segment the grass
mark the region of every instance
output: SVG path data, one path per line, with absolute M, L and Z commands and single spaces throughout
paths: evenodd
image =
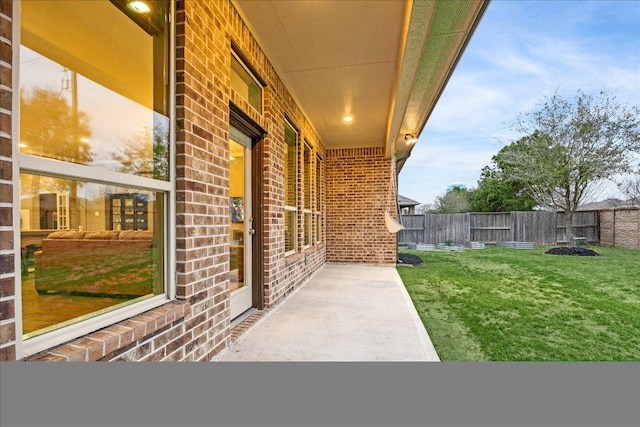
M 35 277 L 35 286 L 38 293 L 48 295 L 57 295 L 107 297 L 131 299 L 150 294 L 154 292 L 154 285 L 157 281 L 156 263 L 155 263 L 157 248 L 136 248 L 132 250 L 123 249 L 118 251 L 111 247 L 107 246 L 86 252 L 78 251 L 62 251 L 48 256 L 50 260 L 46 265 L 36 266 Z
M 462 253 L 405 251 L 422 258 L 425 262 L 413 268 L 399 267 L 398 271 L 441 359 L 453 361 L 640 361 L 640 251 L 599 247 L 591 248 L 602 255 L 598 257 L 563 256 L 543 254 L 549 248 L 539 247 L 533 250 L 490 248 L 483 250 L 466 250 Z

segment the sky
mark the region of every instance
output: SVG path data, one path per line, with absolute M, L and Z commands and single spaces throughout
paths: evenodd
M 579 89 L 590 94 L 603 89 L 616 95 L 620 101 L 629 105 L 640 105 L 640 0 L 600 1 L 573 0 L 567 1 L 545 0 L 492 0 L 402 170 L 399 175 L 399 194 L 424 204 L 432 203 L 452 184 L 463 184 L 468 188 L 476 187 L 482 169 L 500 149 L 522 136 L 508 129 L 518 115 L 527 111 L 557 91 L 570 97 Z M 605 183 L 598 201 L 609 197 L 623 197 L 612 183 Z

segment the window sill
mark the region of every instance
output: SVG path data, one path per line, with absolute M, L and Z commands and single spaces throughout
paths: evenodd
M 303 254 L 299 252 L 294 253 L 289 255 L 285 255 L 285 265 L 288 266 L 294 263 L 299 261 L 303 258 Z
M 155 332 L 172 323 L 185 317 L 189 313 L 190 307 L 189 303 L 178 301 L 172 301 L 163 305 L 77 339 L 27 358 L 26 361 L 82 361 L 86 362 L 97 361 L 114 354 L 133 343 L 140 343 L 152 336 Z

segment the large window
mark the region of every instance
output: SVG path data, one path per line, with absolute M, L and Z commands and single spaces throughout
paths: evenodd
M 322 242 L 323 223 L 322 212 L 323 199 L 322 201 L 322 159 L 318 156 L 316 157 L 315 178 L 315 215 L 316 219 L 315 236 L 315 240 L 318 245 Z
M 19 130 L 20 140 L 20 205 L 22 261 L 22 324 L 26 339 L 122 308 L 129 314 L 145 304 L 159 303 L 166 298 L 166 245 L 164 234 L 168 197 L 171 191 L 169 162 L 170 136 L 169 1 L 144 0 L 149 10 L 137 10 L 124 0 L 66 1 L 22 0 L 20 4 L 20 63 L 18 68 L 20 84 Z M 113 319 L 125 317 L 114 313 Z
M 238 58 L 234 55 L 232 55 L 231 62 L 231 85 L 234 90 L 254 108 L 261 113 L 262 111 L 262 86 L 256 78 Z
M 161 225 L 157 222 L 163 207 L 163 193 L 144 190 L 110 186 L 95 183 L 23 173 L 20 175 L 21 185 L 21 244 L 23 249 L 22 280 L 23 332 L 27 338 L 66 324 L 80 320 L 101 309 L 125 305 L 163 292 Z M 67 200 L 75 207 L 68 209 L 70 223 L 66 227 L 60 220 L 60 199 Z
M 303 231 L 304 235 L 304 245 L 307 246 L 311 245 L 313 236 L 312 219 L 313 200 L 312 189 L 312 152 L 311 148 L 305 140 L 303 152 L 303 194 L 304 192 L 303 205 L 304 229 Z
M 284 205 L 285 221 L 285 253 L 294 253 L 297 249 L 297 218 L 298 210 L 297 206 L 298 200 L 297 192 L 298 150 L 298 133 L 289 122 L 285 122 L 284 166 L 284 179 L 285 201 Z

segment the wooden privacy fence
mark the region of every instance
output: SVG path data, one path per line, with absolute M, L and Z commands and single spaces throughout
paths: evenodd
M 496 213 L 431 214 L 401 215 L 401 221 L 405 228 L 399 232 L 398 239 L 399 244 L 411 242 L 418 243 L 435 244 L 450 241 L 457 243 L 477 242 L 492 243 L 503 241 L 534 242 L 539 245 L 553 245 L 567 241 L 565 234 L 564 213 L 541 211 Z M 599 211 L 579 211 L 574 214 L 573 221 L 574 235 L 587 238 L 587 242 L 594 244 L 599 243 Z

